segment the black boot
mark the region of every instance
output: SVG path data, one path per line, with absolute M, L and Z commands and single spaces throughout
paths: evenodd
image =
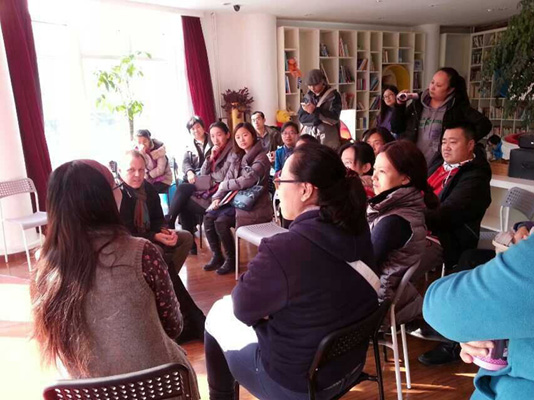
M 226 259 L 221 267 L 216 270 L 217 274 L 222 275 L 227 274 L 231 272 L 235 269 L 235 243 L 233 235 L 230 229 L 231 226 L 228 223 L 228 221 L 221 221 L 221 224 L 217 221 L 215 225 L 226 254 Z
M 193 241 L 193 243 L 189 253 L 192 255 L 197 255 L 198 253 L 196 242 L 197 241 Z
M 219 237 L 217 232 L 215 228 L 215 221 L 210 217 L 206 217 L 204 224 L 206 238 L 208 242 L 210 248 L 213 254 L 212 258 L 203 268 L 204 270 L 209 271 L 215 270 L 222 266 L 225 260 L 221 250 L 221 245 Z
M 436 366 L 445 365 L 450 363 L 455 362 L 460 360 L 460 345 L 457 343 L 439 343 L 434 349 L 427 352 L 418 357 L 419 362 L 425 365 L 430 366 Z

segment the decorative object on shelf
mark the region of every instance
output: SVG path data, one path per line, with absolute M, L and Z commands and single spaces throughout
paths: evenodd
M 237 91 L 228 89 L 222 95 L 224 103 L 222 107 L 225 111 L 227 113 L 230 131 L 239 123 L 245 121 L 245 117 L 251 110 L 251 105 L 254 101 L 253 97 L 250 96 L 249 89 L 246 87 Z
M 99 70 L 94 74 L 97 78 L 97 87 L 101 89 L 101 94 L 96 100 L 97 107 L 105 108 L 111 113 L 117 113 L 125 115 L 128 119 L 129 125 L 130 140 L 133 140 L 134 126 L 134 120 L 136 116 L 141 114 L 144 107 L 144 103 L 136 98 L 133 88 L 133 82 L 145 76 L 142 71 L 135 62 L 141 57 L 151 58 L 150 53 L 138 51 L 121 58 L 120 63 L 107 70 Z
M 484 75 L 492 76 L 495 70 L 499 72 L 495 76 L 497 87 L 508 84 L 507 100 L 504 104 L 505 114 L 513 115 L 515 110 L 522 108 L 523 126 L 532 127 L 534 123 L 534 26 L 534 0 L 521 0 L 518 5 L 521 9 L 520 13 L 512 17 L 509 21 L 507 30 L 502 32 L 501 38 L 494 38 L 495 46 L 488 49 L 488 58 L 484 63 Z
M 298 68 L 298 64 L 296 58 L 294 57 L 292 57 L 287 60 L 288 66 L 288 70 L 291 75 L 296 78 L 301 78 L 302 75 L 300 69 Z

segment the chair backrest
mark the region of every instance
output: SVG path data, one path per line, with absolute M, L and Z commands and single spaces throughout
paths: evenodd
M 390 306 L 390 301 L 384 301 L 377 310 L 362 320 L 347 327 L 338 330 L 327 335 L 320 343 L 316 352 L 314 359 L 308 372 L 308 376 L 309 382 L 313 385 L 320 369 L 330 362 L 358 348 L 363 344 L 368 344 L 370 338 L 375 337 Z
M 527 190 L 516 187 L 509 189 L 506 196 L 501 204 L 500 215 L 501 231 L 505 231 L 508 230 L 509 218 L 509 209 L 515 209 L 522 213 L 528 220 L 532 220 L 534 217 L 534 193 Z
M 186 400 L 191 398 L 191 389 L 187 368 L 180 363 L 172 363 L 132 373 L 99 378 L 75 380 L 59 381 L 54 385 L 46 388 L 43 393 L 44 400 L 56 400 L 77 399 L 90 400 L 95 399 L 102 400 L 106 399 L 113 400 L 133 399 L 142 400 L 156 400 L 174 398 Z
M 408 269 L 402 278 L 400 283 L 397 288 L 395 295 L 391 303 L 393 309 L 397 303 L 402 295 L 406 287 L 414 274 L 420 266 L 421 262 L 420 261 L 418 262 Z
M 0 199 L 14 195 L 25 193 L 36 193 L 36 189 L 33 181 L 29 178 L 20 179 L 16 180 L 0 182 Z

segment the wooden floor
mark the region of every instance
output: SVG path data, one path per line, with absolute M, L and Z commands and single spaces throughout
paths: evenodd
M 0 400 L 21 399 L 40 399 L 43 387 L 57 376 L 54 370 L 41 368 L 35 343 L 29 337 L 31 327 L 27 264 L 24 256 L 11 257 L 8 267 L 1 259 L 0 267 Z M 412 388 L 408 390 L 403 382 L 403 395 L 405 399 L 415 400 L 432 399 L 468 399 L 473 390 L 472 381 L 477 367 L 460 363 L 442 367 L 426 367 L 417 362 L 417 356 L 433 347 L 434 343 L 408 337 L 412 377 Z M 180 274 L 197 304 L 206 314 L 214 302 L 231 291 L 235 284 L 233 275 L 219 276 L 213 272 L 204 272 L 201 267 L 210 259 L 209 250 L 204 246 L 197 256 L 190 256 Z M 193 342 L 184 346 L 197 373 L 202 399 L 208 399 L 205 363 L 202 342 Z M 377 399 L 378 394 L 376 383 L 367 382 L 355 387 L 343 399 Z M 386 399 L 396 399 L 396 393 L 393 362 L 383 363 Z M 242 248 L 242 267 L 255 253 L 255 248 L 245 243 Z M 366 370 L 374 374 L 374 363 L 371 350 L 368 357 Z M 246 400 L 255 398 L 242 389 L 241 398 Z

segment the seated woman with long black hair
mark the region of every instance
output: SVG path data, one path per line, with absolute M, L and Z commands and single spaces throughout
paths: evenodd
M 241 226 L 267 222 L 272 221 L 273 213 L 272 206 L 267 188 L 271 165 L 254 128 L 252 124 L 244 122 L 237 125 L 234 130 L 234 151 L 228 158 L 226 162 L 228 165 L 224 167 L 227 171 L 225 178 L 219 185 L 217 192 L 212 196 L 213 200 L 204 219 L 205 232 L 213 257 L 204 267 L 205 271 L 216 270 L 218 274 L 227 274 L 235 268 L 235 246 L 231 226 L 237 228 Z M 221 206 L 221 202 L 229 193 L 249 188 L 257 184 L 263 186 L 263 190 L 249 211 L 234 208 L 230 203 Z M 222 255 L 221 244 L 223 245 L 226 253 L 226 258 Z
M 232 152 L 231 134 L 227 125 L 223 122 L 215 122 L 209 126 L 209 133 L 212 145 L 211 151 L 206 154 L 204 161 L 200 169 L 199 175 L 195 175 L 195 183 L 184 182 L 178 185 L 175 196 L 173 198 L 168 217 L 169 227 L 175 227 L 176 220 L 179 216 L 182 229 L 194 234 L 196 224 L 199 215 L 203 215 L 211 203 L 211 196 L 217 191 L 219 184 L 224 178 L 229 167 L 226 161 L 228 157 Z M 208 179 L 207 186 L 202 187 L 198 184 L 197 179 L 199 181 L 203 179 Z M 191 250 L 191 254 L 197 254 L 197 247 L 195 241 Z
M 372 270 L 374 265 L 369 228 L 365 216 L 366 197 L 360 180 L 355 173 L 348 172 L 335 151 L 323 145 L 306 144 L 296 148 L 283 167 L 281 177 L 276 180 L 283 214 L 294 221 L 287 232 L 262 240 L 256 255 L 234 289 L 231 296 L 215 303 L 208 315 L 206 323 L 205 349 L 210 399 L 234 399 L 234 380 L 238 382 L 259 399 L 307 399 L 307 373 L 319 343 L 327 334 L 363 319 L 377 309 L 378 278 Z M 349 360 L 343 359 L 319 378 L 319 398 L 331 398 L 345 389 L 344 385 L 360 374 L 364 365 L 368 346 L 364 343 Z M 358 272 L 359 268 L 366 271 L 368 279 Z
M 195 374 L 182 349 L 175 341 L 183 326 L 179 305 L 165 263 L 156 247 L 146 239 L 132 237 L 122 224 L 117 205 L 122 196 L 109 170 L 93 160 L 79 160 L 66 163 L 57 168 L 50 177 L 47 197 L 48 229 L 38 266 L 34 269 L 30 287 L 34 328 L 34 337 L 38 342 L 43 360 L 47 364 L 62 366 L 71 378 L 101 377 L 137 371 L 172 362 L 180 362 L 188 368 L 193 388 L 193 399 L 199 398 Z

